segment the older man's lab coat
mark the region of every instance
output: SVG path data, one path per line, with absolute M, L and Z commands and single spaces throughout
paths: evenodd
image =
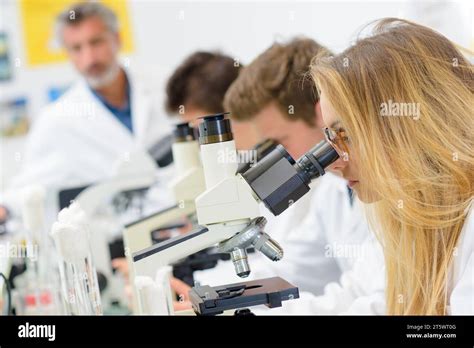
M 134 151 L 145 150 L 170 131 L 170 123 L 163 114 L 159 105 L 154 99 L 154 91 L 148 88 L 145 81 L 139 80 L 132 73 L 127 73 L 130 84 L 133 134 L 94 96 L 88 85 L 82 79 L 76 83 L 59 99 L 45 108 L 34 123 L 28 136 L 25 151 L 22 156 L 22 170 L 14 178 L 10 187 L 3 198 L 3 203 L 14 210 L 18 208 L 18 189 L 28 185 L 39 184 L 45 187 L 51 195 L 56 196 L 59 190 L 94 183 L 113 175 L 114 166 L 121 160 L 125 160 Z

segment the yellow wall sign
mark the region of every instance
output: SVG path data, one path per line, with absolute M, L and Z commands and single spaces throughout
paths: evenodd
M 69 0 L 20 0 L 20 6 L 23 25 L 23 30 L 27 63 L 32 66 L 44 64 L 55 63 L 65 61 L 67 58 L 63 49 L 56 44 L 54 40 L 54 24 L 56 16 L 68 6 L 79 1 Z M 103 0 L 102 3 L 112 9 L 116 14 L 119 21 L 122 44 L 122 52 L 128 53 L 133 51 L 133 45 L 129 18 L 127 10 L 127 5 L 125 0 Z

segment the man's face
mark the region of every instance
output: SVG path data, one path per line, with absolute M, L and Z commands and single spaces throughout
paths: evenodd
M 288 119 L 274 103 L 270 103 L 257 113 L 252 120 L 254 123 L 256 131 L 260 139 L 272 139 L 283 145 L 292 157 L 297 159 L 323 139 L 323 135 L 322 130 L 315 126 L 311 127 L 307 123 L 300 119 L 292 120 Z
M 100 18 L 96 17 L 87 18 L 75 25 L 66 25 L 63 31 L 63 43 L 68 54 L 72 62 L 81 75 L 83 75 L 92 87 L 100 87 L 112 81 L 118 72 L 117 54 L 120 46 L 118 34 L 111 32 Z
M 237 150 L 251 150 L 258 142 L 264 140 L 259 138 L 253 123 L 246 121 L 236 121 L 231 118 L 231 125 Z

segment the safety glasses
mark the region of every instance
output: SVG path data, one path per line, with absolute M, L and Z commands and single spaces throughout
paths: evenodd
M 340 129 L 335 129 L 327 127 L 323 129 L 325 135 L 326 141 L 330 143 L 330 145 L 334 148 L 341 158 L 348 158 L 349 153 L 348 144 L 347 146 L 348 141 L 348 137 L 346 135 L 344 130 Z

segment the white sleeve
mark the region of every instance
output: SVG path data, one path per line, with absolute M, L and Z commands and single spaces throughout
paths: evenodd
M 450 301 L 450 315 L 474 315 L 474 253 L 471 253 L 463 273 L 461 277 L 457 283 L 451 294 Z
M 29 136 L 26 145 L 24 155 L 24 167 L 19 176 L 15 179 L 13 184 L 17 187 L 36 182 L 43 184 L 51 184 L 55 182 L 54 177 L 63 170 L 61 159 L 63 157 L 68 157 L 65 152 L 63 140 L 66 140 L 68 136 L 63 128 L 54 123 L 49 124 L 43 124 L 33 130 Z M 75 154 L 69 154 L 70 157 Z
M 256 314 L 279 315 L 318 315 L 351 314 L 385 314 L 385 297 L 384 293 L 385 279 L 383 257 L 382 251 L 380 246 L 372 237 L 364 243 L 364 251 L 361 257 L 357 259 L 352 270 L 344 272 L 339 283 L 332 282 L 325 287 L 324 294 L 320 296 L 315 296 L 310 293 L 304 292 L 300 293 L 300 298 L 283 302 L 282 307 L 269 310 L 259 308 L 254 311 Z
M 28 185 L 37 184 L 44 186 L 48 191 L 56 189 L 55 184 L 65 181 L 66 178 L 74 176 L 74 169 L 70 164 L 70 158 L 77 154 L 68 153 L 68 149 L 64 146 L 72 135 L 68 131 L 68 127 L 64 127 L 62 123 L 55 121 L 57 120 L 43 119 L 48 115 L 42 115 L 34 125 L 27 137 L 24 151 L 21 157 L 22 165 L 19 173 L 14 178 L 2 197 L 2 204 L 6 205 L 14 214 L 19 212 L 20 203 L 19 199 L 18 190 Z
M 452 279 L 453 285 L 450 297 L 450 302 L 448 310 L 448 313 L 454 315 L 474 315 L 474 217 L 473 208 L 471 208 L 463 228 L 462 234 L 457 247 L 457 252 L 454 259 Z
M 284 255 L 283 259 L 277 262 L 273 262 L 257 252 L 257 255 L 252 255 L 250 265 L 252 270 L 251 279 L 257 279 L 275 276 L 278 276 L 295 285 L 302 291 L 306 291 L 318 295 L 322 294 L 326 284 L 337 281 L 341 275 L 341 271 L 335 258 L 325 256 L 325 246 L 328 244 L 324 233 L 322 233 L 324 227 L 316 217 L 310 211 L 303 221 L 294 227 L 282 241 L 277 240 L 282 246 L 284 251 Z

